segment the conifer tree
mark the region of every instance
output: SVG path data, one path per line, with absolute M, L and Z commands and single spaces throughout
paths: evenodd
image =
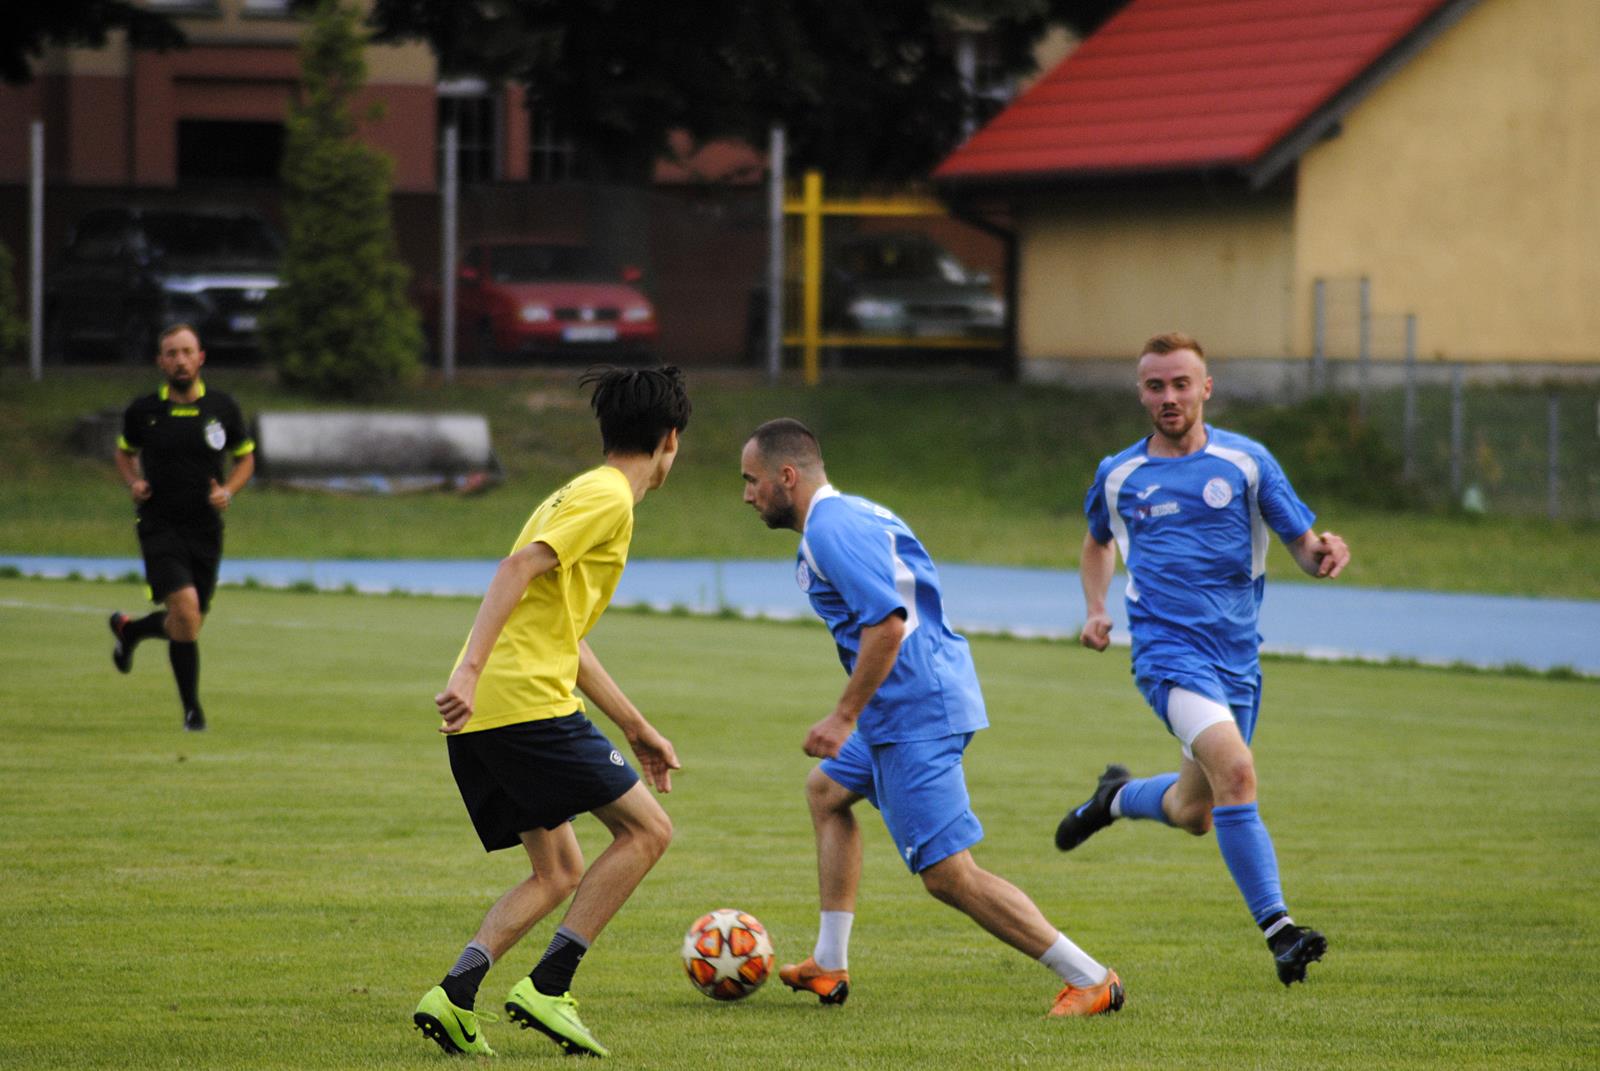
M 286 386 L 348 398 L 372 397 L 389 384 L 415 376 L 423 340 L 416 313 L 405 298 L 408 273 L 398 256 L 389 205 L 392 161 L 356 139 L 357 121 L 351 105 L 366 76 L 359 11 L 333 0 L 318 0 L 301 48 L 301 84 L 288 116 L 282 178 L 288 239 L 280 274 L 281 285 L 271 294 L 263 326 L 263 345 Z

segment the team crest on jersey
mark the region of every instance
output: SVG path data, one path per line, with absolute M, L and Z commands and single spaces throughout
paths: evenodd
M 612 764 L 617 766 L 621 766 L 625 764 L 622 756 L 618 750 L 614 749 L 610 751 L 609 759 Z
M 1225 508 L 1233 499 L 1233 490 L 1228 481 L 1221 477 L 1214 477 L 1205 484 L 1202 494 L 1203 499 L 1207 505 L 1215 509 Z
M 812 575 L 807 563 L 802 561 L 797 564 L 796 571 L 796 581 L 799 588 L 802 592 L 809 592 L 812 582 Z
M 226 445 L 226 432 L 222 425 L 214 419 L 207 422 L 204 428 L 204 435 L 206 443 L 214 450 L 220 450 Z

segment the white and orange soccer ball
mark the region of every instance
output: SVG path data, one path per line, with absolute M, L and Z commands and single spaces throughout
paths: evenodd
M 765 927 L 753 915 L 731 908 L 723 908 L 712 911 L 696 920 L 685 935 L 682 952 L 685 969 L 690 982 L 704 994 L 718 1001 L 734 1001 L 748 996 L 763 984 L 773 970 L 773 948 Z

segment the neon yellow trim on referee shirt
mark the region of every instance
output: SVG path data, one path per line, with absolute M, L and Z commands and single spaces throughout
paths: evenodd
M 474 700 L 474 713 L 463 731 L 469 732 L 564 716 L 585 709 L 576 693 L 579 641 L 592 629 L 611 600 L 625 566 L 633 528 L 633 489 L 619 469 L 607 465 L 585 472 L 547 497 L 531 516 L 512 547 L 511 554 L 537 541 L 549 545 L 561 564 L 531 582 L 499 635 L 480 677 Z M 465 643 L 455 664 L 465 655 Z

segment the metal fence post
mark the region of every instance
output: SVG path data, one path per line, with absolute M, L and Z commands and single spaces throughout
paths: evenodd
M 765 326 L 766 330 L 766 357 L 768 380 L 774 383 L 780 378 L 783 347 L 782 329 L 783 311 L 784 229 L 785 161 L 785 128 L 781 125 L 772 125 L 769 136 L 769 226 L 768 291 Z
M 1462 366 L 1456 365 L 1451 372 L 1451 413 L 1450 436 L 1451 457 L 1450 466 L 1450 485 L 1453 499 L 1459 501 L 1463 484 L 1464 421 L 1464 378 Z
M 44 122 L 35 119 L 31 125 L 30 154 L 30 241 L 29 264 L 30 286 L 29 301 L 30 341 L 30 371 L 33 382 L 43 381 L 43 228 L 44 206 Z
M 1311 389 L 1314 394 L 1322 394 L 1326 388 L 1326 281 L 1319 277 L 1313 281 L 1313 307 L 1314 313 L 1312 363 L 1311 370 Z
M 820 171 L 810 170 L 804 175 L 803 192 L 804 215 L 803 220 L 803 337 L 804 381 L 809 386 L 815 386 L 820 380 L 822 257 L 822 228 L 823 182 Z
M 439 348 L 443 381 L 447 384 L 454 382 L 456 366 L 457 215 L 458 211 L 458 126 L 453 119 L 444 129 L 442 198 L 441 203 L 441 242 Z
M 1548 461 L 1547 466 L 1547 517 L 1553 521 L 1559 518 L 1559 422 L 1560 395 L 1552 391 L 1548 398 L 1547 407 L 1548 437 L 1547 442 Z
M 1359 308 L 1358 331 L 1359 344 L 1358 363 L 1358 414 L 1364 421 L 1367 417 L 1369 380 L 1371 355 L 1371 296 L 1370 281 L 1367 276 L 1361 276 L 1359 286 Z
M 1405 319 L 1404 405 L 1403 414 L 1403 478 L 1408 482 L 1414 480 L 1416 475 L 1416 430 L 1417 418 L 1416 405 L 1417 383 L 1416 352 L 1416 314 L 1407 313 Z

